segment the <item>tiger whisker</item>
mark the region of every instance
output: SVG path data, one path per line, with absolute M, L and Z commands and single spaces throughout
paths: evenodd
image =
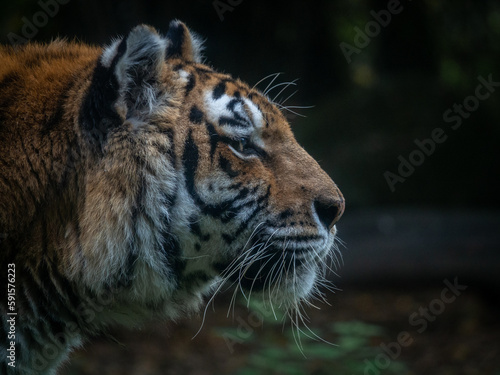
M 266 96 L 267 96 L 268 90 L 270 86 L 271 86 L 281 73 L 276 73 L 274 77 L 271 81 L 263 91 L 263 95 Z
M 267 94 L 277 87 L 284 86 L 275 96 L 271 101 L 274 103 L 279 96 L 284 91 L 290 86 L 292 85 L 294 86 L 298 85 L 296 83 L 297 79 L 295 79 L 295 80 L 287 82 L 283 82 L 275 85 L 268 90 Z
M 268 257 L 272 258 L 272 254 L 265 254 L 265 250 L 267 250 L 271 245 L 272 247 L 272 243 L 268 245 L 267 243 L 261 247 L 254 257 L 252 257 L 248 263 L 244 265 L 240 268 L 240 277 L 239 279 L 241 280 L 251 266 L 257 261 L 259 261 Z M 241 291 L 243 296 L 248 303 L 246 304 L 248 305 L 250 301 L 249 298 L 245 294 L 242 287 Z M 250 295 L 253 287 L 253 283 L 252 282 L 252 287 L 249 292 L 249 297 Z M 260 268 L 258 274 L 262 269 L 263 268 Z M 254 278 L 254 283 L 256 279 L 257 278 Z M 240 285 L 241 287 L 241 282 Z
M 214 291 L 212 296 L 207 303 L 204 311 L 201 325 L 199 329 L 193 337 L 193 339 L 200 333 L 204 325 L 206 318 L 206 314 L 209 306 L 214 300 L 216 296 L 220 291 L 225 283 L 229 280 L 232 275 L 238 271 L 238 268 L 231 269 L 235 266 L 244 254 L 246 259 L 252 249 L 251 247 L 249 250 L 243 252 L 240 256 L 236 257 L 224 271 L 220 274 L 221 279 L 217 281 L 219 285 L 215 291 Z M 250 239 L 246 242 L 249 243 Z
M 287 107 L 281 105 L 279 104 L 275 104 L 277 105 L 279 109 L 285 110 L 291 113 L 301 117 L 306 117 L 306 116 L 290 109 Z
M 292 108 L 293 109 L 308 109 L 316 107 L 314 105 L 302 106 L 295 105 L 291 106 L 287 106 L 281 105 L 283 108 L 288 109 Z
M 266 265 L 272 260 L 273 260 L 274 254 L 268 254 L 268 255 L 261 257 L 260 260 L 264 259 L 267 257 L 269 258 L 261 267 L 257 273 L 254 277 L 254 279 L 251 285 L 248 297 L 247 303 L 247 307 L 249 307 L 251 294 L 253 290 L 255 282 L 256 282 L 259 275 L 265 268 Z M 256 259 L 254 262 L 257 261 Z
M 295 95 L 298 91 L 299 90 L 296 90 L 294 91 L 286 98 L 278 103 L 274 103 L 282 106 L 284 106 L 284 102 L 285 103 Z
M 208 254 L 204 254 L 206 255 L 192 256 L 193 257 L 187 256 L 182 256 L 179 258 L 186 260 L 191 260 L 203 258 L 210 257 L 210 255 Z
M 275 310 L 272 301 L 273 300 L 271 290 L 271 286 L 274 282 L 275 277 L 273 277 L 273 279 L 269 281 L 269 299 L 271 310 L 276 321 L 278 319 L 277 318 Z M 285 252 L 289 242 L 285 242 L 284 247 L 282 253 L 282 257 L 284 261 L 285 258 Z M 276 283 L 275 284 L 275 289 L 274 288 L 273 290 L 273 294 L 276 289 L 276 285 L 278 285 L 281 283 L 281 279 L 282 273 L 280 272 L 277 274 L 280 276 L 280 280 Z M 283 261 L 280 265 L 280 270 L 284 267 L 284 263 Z
M 312 339 L 316 339 L 320 341 L 333 346 L 338 346 L 324 339 L 318 335 L 313 331 L 310 328 L 307 324 L 307 322 L 303 319 L 302 315 L 299 315 L 299 317 L 304 327 L 308 329 L 306 330 L 311 333 L 312 336 L 309 336 L 305 331 L 301 330 L 300 330 L 305 336 L 310 338 Z
M 255 84 L 254 85 L 252 88 L 253 89 L 255 89 L 260 83 L 273 76 L 277 76 L 283 73 L 281 72 L 276 72 L 278 73 L 273 73 L 268 75 L 265 77 L 261 79 Z
M 276 321 L 278 319 L 277 318 L 275 310 L 272 302 L 273 300 L 273 294 L 275 289 L 271 290 L 271 288 L 274 282 L 274 279 L 282 272 L 280 272 L 283 267 L 283 264 L 278 262 L 274 265 L 264 283 L 264 287 L 265 286 L 267 279 L 268 281 L 269 276 L 273 274 L 275 268 L 279 265 L 278 272 L 275 273 L 277 274 L 271 278 L 273 279 L 269 279 L 268 297 L 269 297 L 270 304 L 271 310 Z M 265 299 L 264 297 L 263 295 L 263 299 Z

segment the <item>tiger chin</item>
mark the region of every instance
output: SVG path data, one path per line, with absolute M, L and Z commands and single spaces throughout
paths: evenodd
M 236 283 L 247 297 L 260 298 L 278 307 L 293 308 L 313 295 L 324 272 L 326 260 L 335 252 L 335 225 L 344 211 L 344 198 L 334 182 L 297 143 L 283 114 L 263 93 L 202 63 L 200 40 L 180 21 L 172 21 L 165 37 L 149 26 L 139 25 L 126 36 L 103 48 L 57 40 L 47 45 L 30 44 L 16 48 L 0 47 L 0 204 L 1 314 L 0 337 L 8 337 L 8 313 L 16 313 L 14 339 L 0 342 L 0 373 L 53 374 L 72 349 L 114 323 L 137 325 L 151 318 L 174 319 L 199 310 L 205 297 L 218 291 L 222 282 Z M 15 368 L 7 357 L 11 340 L 14 344 Z M 9 298 L 5 286 L 14 280 L 14 298 Z M 7 267 L 15 268 L 15 280 L 7 279 Z

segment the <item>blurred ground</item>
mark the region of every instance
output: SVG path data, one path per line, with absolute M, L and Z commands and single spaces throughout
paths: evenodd
M 410 346 L 403 348 L 398 359 L 406 364 L 409 370 L 406 374 L 437 374 L 441 375 L 476 374 L 500 374 L 500 365 L 497 360 L 500 353 L 500 325 L 498 321 L 499 311 L 498 305 L 492 305 L 476 290 L 469 288 L 454 303 L 447 305 L 445 311 L 429 324 L 427 330 L 420 334 L 409 323 L 409 316 L 422 306 L 426 306 L 441 293 L 442 285 L 414 290 L 403 287 L 395 289 L 349 289 L 327 298 L 332 302 L 332 308 L 322 304 L 321 310 L 310 309 L 311 326 L 319 328 L 334 321 L 350 321 L 357 320 L 376 324 L 382 327 L 385 333 L 382 337 L 375 337 L 370 344 L 377 349 L 377 354 L 383 352 L 377 348 L 380 344 L 394 342 L 401 331 L 408 331 L 415 340 Z M 259 344 L 271 339 L 276 346 L 285 345 L 281 325 L 267 325 L 255 328 L 255 338 L 247 344 L 236 344 L 232 354 L 223 338 L 215 333 L 215 327 L 237 327 L 239 323 L 225 316 L 228 299 L 219 298 L 216 304 L 216 312 L 210 312 L 204 329 L 196 338 L 192 339 L 200 325 L 201 319 L 182 320 L 176 324 L 152 324 L 139 331 L 116 330 L 111 333 L 122 345 L 117 344 L 108 338 L 99 338 L 72 355 L 70 364 L 61 371 L 61 375 L 170 374 L 202 375 L 215 374 L 234 374 L 248 364 L 248 355 L 258 350 Z M 324 369 L 331 365 L 326 361 L 307 364 L 310 374 L 329 374 Z M 238 306 L 234 315 L 246 319 L 250 313 L 245 309 Z M 326 349 L 333 350 L 336 348 L 322 343 Z M 308 362 L 307 358 L 296 357 L 298 361 Z M 325 337 L 335 343 L 336 337 Z M 366 358 L 373 362 L 375 356 Z

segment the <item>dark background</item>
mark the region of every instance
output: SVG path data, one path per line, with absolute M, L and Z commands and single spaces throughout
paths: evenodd
M 372 13 L 387 9 L 389 1 L 358 0 L 269 2 L 244 0 L 200 1 L 125 1 L 69 0 L 27 39 L 48 42 L 58 36 L 101 45 L 109 43 L 113 36 L 126 34 L 137 23 L 149 23 L 165 34 L 170 20 L 179 18 L 205 39 L 207 63 L 252 85 L 269 74 L 283 72 L 274 83 L 297 80 L 297 87 L 289 87 L 277 100 L 286 98 L 298 87 L 298 92 L 285 103 L 290 106 L 314 106 L 310 108 L 294 108 L 287 116 L 299 141 L 320 163 L 340 187 L 347 200 L 346 213 L 338 225 L 340 236 L 346 243 L 343 266 L 332 279 L 345 291 L 332 298 L 336 301 L 333 311 L 326 310 L 330 320 L 355 319 L 376 323 L 388 329 L 386 341 L 408 326 L 408 315 L 440 294 L 444 280 L 457 278 L 468 286 L 466 298 L 460 300 L 414 345 L 402 354 L 410 373 L 469 374 L 500 373 L 493 360 L 500 354 L 498 346 L 491 343 L 500 341 L 498 298 L 500 255 L 500 198 L 499 189 L 500 87 L 494 87 L 488 99 L 482 100 L 455 131 L 443 117 L 446 111 L 475 93 L 481 77 L 500 83 L 500 2 L 492 0 L 402 1 L 389 22 L 347 61 L 339 44 L 347 43 L 355 48 L 356 27 L 362 30 L 374 19 Z M 168 373 L 189 373 L 234 373 L 235 368 L 244 369 L 250 354 L 256 351 L 256 342 L 250 343 L 234 355 L 226 367 L 207 367 L 202 357 L 224 358 L 227 353 L 223 343 L 219 353 L 211 331 L 187 345 L 197 326 L 185 321 L 158 336 L 156 326 L 137 336 L 114 332 L 129 348 L 125 351 L 105 338 L 84 352 L 77 353 L 68 374 L 105 373 Z M 0 41 L 8 45 L 14 34 L 22 37 L 26 21 L 32 22 L 42 7 L 37 1 L 18 0 L 0 3 Z M 401 156 L 406 159 L 417 148 L 415 141 L 430 138 L 435 128 L 442 128 L 447 136 L 404 181 L 394 185 L 395 191 L 391 191 L 384 175 L 387 171 L 397 174 Z M 175 360 L 192 362 L 163 341 L 166 336 L 189 339 L 182 349 L 194 355 L 193 367 L 183 367 Z M 158 357 L 150 356 L 154 342 L 172 354 L 164 368 Z M 122 363 L 124 352 L 130 367 L 104 369 L 114 360 Z M 322 364 L 299 373 L 330 373 Z M 135 365 L 148 358 L 155 364 L 139 371 Z M 229 320 L 222 324 L 214 314 L 214 325 L 239 326 Z M 142 340 L 146 349 L 129 349 Z M 261 373 L 293 373 L 267 370 Z M 376 347 L 382 339 L 368 343 Z M 213 347 L 213 352 L 200 349 Z
M 315 107 L 297 111 L 308 117 L 291 119 L 299 141 L 319 160 L 345 193 L 349 209 L 374 205 L 395 206 L 399 205 L 472 208 L 498 208 L 500 203 L 498 170 L 499 150 L 496 143 L 500 133 L 499 91 L 481 103 L 456 132 L 443 119 L 443 113 L 455 103 L 462 103 L 466 97 L 473 94 L 480 76 L 487 77 L 491 74 L 494 81 L 500 81 L 500 3 L 496 1 L 400 1 L 401 13 L 392 15 L 391 21 L 348 63 L 339 46 L 342 41 L 354 46 L 355 26 L 363 30 L 372 17 L 369 12 L 387 9 L 388 1 L 300 1 L 274 2 L 233 0 L 232 10 L 225 11 L 221 21 L 212 1 L 124 1 L 66 0 L 59 10 L 31 40 L 47 42 L 58 36 L 101 45 L 109 42 L 113 36 L 126 34 L 137 23 L 149 23 L 165 34 L 171 19 L 181 19 L 206 39 L 206 57 L 209 64 L 253 84 L 270 73 L 283 72 L 280 81 L 298 80 L 298 92 L 287 104 Z M 397 172 L 399 154 L 407 157 L 415 148 L 414 140 L 428 138 L 435 127 L 442 127 L 449 137 L 405 182 L 396 184 L 396 191 L 392 194 L 383 175 L 385 171 Z M 9 43 L 8 33 L 22 35 L 23 17 L 30 21 L 41 8 L 37 1 L 15 0 L 3 3 L 0 15 L 0 42 Z M 287 97 L 291 89 L 281 96 Z

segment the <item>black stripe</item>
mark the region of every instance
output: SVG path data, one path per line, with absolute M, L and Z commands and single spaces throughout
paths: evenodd
M 74 315 L 67 315 L 72 318 L 78 313 L 77 308 L 80 302 L 79 298 L 76 294 L 72 283 L 66 278 L 60 274 L 53 262 L 46 260 L 46 265 L 49 275 L 50 273 L 52 283 L 58 286 L 58 290 L 61 290 L 63 294 L 60 294 L 61 298 L 62 304 L 64 304 L 64 310 L 67 310 L 68 314 L 70 314 L 70 310 Z M 63 312 L 61 308 L 61 313 Z
M 232 220 L 239 214 L 240 210 L 232 209 L 232 210 L 228 212 L 224 215 L 221 217 L 221 221 L 224 225 Z M 246 202 L 250 204 L 249 205 L 253 204 L 253 202 Z
M 196 66 L 195 67 L 196 71 L 200 74 L 201 74 L 205 75 L 214 73 L 214 71 L 213 70 L 203 66 L 198 66 L 200 65 Z
M 36 320 L 37 316 L 39 316 L 38 307 L 41 303 L 40 301 L 42 296 L 39 292 L 38 294 L 39 288 L 35 282 L 31 274 L 31 270 L 27 270 L 26 274 L 23 278 L 22 282 L 19 289 L 21 292 L 16 300 L 16 305 L 19 312 L 23 314 L 28 320 Z M 34 293 L 32 297 L 30 293 Z
M 241 183 L 243 182 L 236 182 L 238 183 L 231 184 L 229 187 L 229 189 L 239 190 L 243 184 Z M 255 192 L 255 188 L 251 191 Z
M 242 222 L 234 234 L 234 236 L 239 236 L 245 230 L 246 230 L 253 219 L 257 214 L 261 212 L 264 207 L 265 206 L 259 205 L 257 205 L 257 207 L 252 213 L 246 220 Z
M 166 58 L 182 57 L 182 50 L 185 38 L 185 32 L 184 28 L 181 23 L 174 21 L 170 23 L 168 31 L 166 37 L 170 42 L 167 48 L 166 53 Z
M 143 206 L 143 198 L 147 188 L 147 183 L 145 178 L 141 175 L 140 180 L 140 186 L 135 198 L 135 202 L 131 214 L 131 219 L 133 231 L 133 235 L 128 244 L 127 263 L 126 261 L 125 269 L 119 279 L 118 284 L 119 287 L 127 288 L 131 287 L 135 271 L 135 265 L 138 259 L 138 252 L 137 244 L 139 236 L 137 225 L 139 216 L 139 212 Z
M 185 64 L 183 63 L 177 63 L 175 66 L 174 64 L 173 71 L 178 71 L 184 68 Z
M 42 134 L 46 134 L 51 131 L 54 127 L 62 122 L 65 108 L 64 107 L 68 98 L 69 98 L 68 91 L 74 86 L 76 79 L 74 78 L 65 84 L 62 90 L 62 95 L 58 98 L 55 111 L 53 112 L 47 120 L 42 129 Z
M 223 126 L 226 125 L 234 127 L 239 127 L 246 128 L 250 127 L 250 124 L 237 114 L 233 112 L 235 116 L 234 118 L 225 116 L 221 116 L 219 119 L 219 126 Z
M 184 174 L 187 190 L 195 202 L 196 205 L 201 209 L 204 214 L 209 215 L 216 218 L 220 218 L 236 202 L 247 197 L 249 193 L 249 189 L 245 188 L 241 189 L 237 195 L 234 198 L 227 200 L 215 205 L 206 204 L 197 193 L 195 186 L 195 176 L 199 160 L 199 150 L 192 138 L 192 131 L 190 130 L 184 147 L 183 158 Z
M 225 93 L 226 89 L 226 83 L 223 81 L 224 82 L 220 82 L 214 89 L 212 95 L 213 99 L 216 100 L 220 98 Z
M 115 286 L 119 289 L 124 288 L 130 288 L 134 277 L 135 266 L 138 256 L 135 244 L 133 238 L 129 244 L 129 248 L 127 254 L 127 258 L 125 266 L 123 272 L 119 276 Z
M 226 233 L 222 234 L 222 237 L 229 246 L 232 242 L 233 242 L 247 229 L 250 224 L 252 219 L 261 211 L 263 207 L 258 205 L 247 219 L 241 222 L 236 231 L 231 235 Z
M 270 195 L 270 186 L 268 186 L 266 193 L 260 197 L 255 201 L 246 202 L 240 206 L 231 208 L 231 211 L 235 211 L 239 212 L 242 208 L 255 202 L 257 206 L 255 209 L 250 215 L 250 216 L 240 223 L 239 227 L 236 230 L 232 235 L 226 234 L 221 235 L 228 245 L 230 244 L 240 235 L 247 229 L 251 222 L 259 212 L 261 212 L 267 205 L 268 200 Z M 235 215 L 228 215 L 229 220 L 232 218 L 229 216 L 237 216 Z
M 239 98 L 233 98 L 227 105 L 227 109 L 233 113 L 235 119 L 240 122 L 248 126 L 251 126 L 251 122 L 248 117 L 248 116 L 244 117 L 235 111 L 235 107 L 238 103 L 239 104 L 244 107 L 244 102 Z
M 210 280 L 212 278 L 203 271 L 194 271 L 184 276 L 182 280 L 182 284 L 184 289 L 189 290 L 195 290 L 199 288 Z
M 218 217 L 225 211 L 229 204 L 225 203 L 222 205 L 208 205 L 201 199 L 196 191 L 195 184 L 195 176 L 199 160 L 199 153 L 198 148 L 192 138 L 192 131 L 190 130 L 186 141 L 183 155 L 184 171 L 186 184 L 188 191 L 195 202 L 202 210 L 206 214 L 216 217 Z
M 189 116 L 190 123 L 191 122 L 195 124 L 200 124 L 203 120 L 203 112 L 195 105 L 194 104 L 191 108 Z
M 206 123 L 207 130 L 210 138 L 210 158 L 212 163 L 213 161 L 214 156 L 217 146 L 217 145 L 220 139 L 220 137 L 215 128 L 211 123 L 207 122 Z
M 5 75 L 0 81 L 0 90 L 2 93 L 2 98 L 0 101 L 0 124 L 8 123 L 11 120 L 17 116 L 17 107 L 16 103 L 21 99 L 19 97 L 22 92 L 22 82 L 19 82 L 21 78 L 18 73 L 12 72 Z M 9 127 L 4 126 L 0 126 L 0 137 L 7 138 L 11 136 L 9 132 L 15 129 L 9 129 Z
M 19 73 L 15 72 L 8 72 L 10 73 L 5 74 L 1 80 L 0 81 L 0 91 L 3 91 L 10 86 L 18 85 L 18 80 L 19 82 L 20 77 Z
M 195 74 L 190 74 L 185 89 L 185 96 L 189 96 L 187 95 L 192 91 L 196 84 L 196 79 L 194 75 Z
M 184 172 L 186 184 L 189 193 L 196 203 L 202 210 L 205 213 L 216 217 L 221 215 L 227 207 L 208 205 L 200 198 L 195 188 L 195 176 L 199 160 L 199 153 L 198 148 L 192 138 L 192 132 L 190 129 L 185 145 L 183 155 Z
M 174 139 L 174 132 L 173 128 L 167 128 L 169 129 L 162 130 L 162 133 L 166 135 L 168 138 L 169 142 L 169 146 L 168 150 L 165 150 L 165 151 L 169 158 L 174 168 L 177 168 L 177 157 L 175 152 Z
M 161 237 L 160 251 L 165 255 L 165 276 L 174 282 L 178 286 L 182 275 L 186 266 L 186 261 L 182 259 L 181 249 L 178 241 L 171 233 L 171 220 L 169 216 L 162 215 L 161 222 L 165 224 L 160 233 Z M 175 203 L 177 196 L 176 191 L 173 195 L 163 194 L 162 200 L 167 207 L 172 207 Z
M 95 145 L 102 145 L 106 139 L 109 129 L 117 126 L 122 123 L 121 118 L 113 108 L 113 105 L 118 98 L 119 86 L 114 70 L 118 61 L 125 52 L 126 48 L 126 43 L 123 39 L 118 47 L 118 51 L 109 68 L 107 68 L 98 61 L 92 75 L 92 80 L 82 104 L 79 115 L 79 123 L 89 139 Z
M 258 201 L 252 200 L 250 200 L 242 204 L 235 206 L 234 204 L 231 208 L 230 211 L 225 214 L 221 219 L 222 223 L 226 223 L 230 221 L 236 217 L 242 209 L 251 206 L 255 204 L 259 205 L 265 197 L 266 196 L 263 196 L 256 200 Z M 250 195 L 252 196 L 255 194 L 259 187 L 258 186 L 256 187 L 250 191 Z M 242 184 L 238 184 L 236 185 L 240 185 Z
M 249 195 L 250 191 L 247 187 L 241 189 L 236 197 L 228 202 L 231 202 L 231 207 L 234 207 L 234 203 L 240 200 L 244 199 Z
M 221 155 L 219 157 L 219 166 L 223 172 L 224 171 L 230 178 L 234 178 L 236 177 L 240 174 L 239 171 L 233 169 L 230 163 L 226 158 Z
M 282 211 L 278 217 L 279 220 L 285 220 L 294 214 L 293 210 L 289 209 L 285 209 L 287 210 Z
M 192 217 L 189 221 L 190 221 L 189 225 L 190 231 L 200 238 L 201 241 L 205 242 L 210 240 L 210 234 L 203 234 L 197 218 L 196 217 Z
M 192 138 L 192 132 L 190 128 L 188 135 L 185 145 L 183 155 L 183 162 L 185 178 L 186 184 L 188 191 L 197 203 L 200 199 L 198 195 L 195 190 L 195 175 L 198 165 L 199 153 L 198 148 L 194 142 Z
M 225 241 L 227 245 L 231 245 L 235 240 L 236 238 L 230 234 L 222 233 L 221 238 Z
M 242 105 L 244 104 L 242 100 L 239 98 L 235 98 L 230 100 L 226 107 L 231 111 L 234 111 L 234 106 L 235 108 L 236 104 L 240 104 Z
M 73 317 L 68 310 L 64 302 L 65 300 L 64 296 L 60 295 L 52 280 L 52 276 L 55 271 L 48 263 L 49 261 L 45 258 L 43 258 L 36 272 L 39 279 L 38 290 L 30 290 L 31 299 L 35 297 L 39 298 L 37 302 L 35 302 L 38 310 L 38 316 L 42 317 L 46 324 L 46 327 L 54 334 L 64 331 L 64 327 L 63 316 L 70 319 Z
M 166 270 L 171 272 L 167 272 L 166 276 L 174 279 L 172 280 L 178 287 L 180 282 L 182 275 L 186 267 L 186 261 L 181 258 L 181 251 L 179 242 L 167 231 L 162 231 L 163 240 L 161 246 L 161 251 L 165 254 L 166 260 Z

